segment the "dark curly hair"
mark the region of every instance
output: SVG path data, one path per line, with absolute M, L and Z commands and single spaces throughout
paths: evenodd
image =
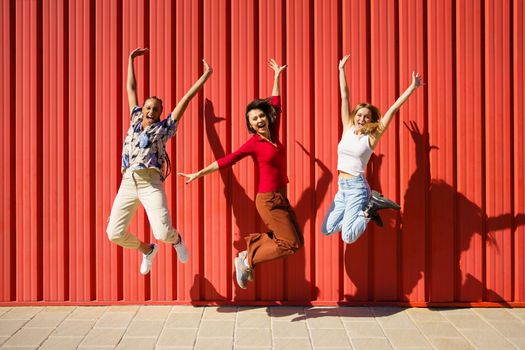
M 248 114 L 251 110 L 258 109 L 264 112 L 264 113 L 268 118 L 270 126 L 272 125 L 276 119 L 276 115 L 281 111 L 277 109 L 269 102 L 270 98 L 265 99 L 256 99 L 252 101 L 247 105 L 245 115 L 246 119 L 246 123 L 248 131 L 253 134 L 257 132 L 251 127 L 249 119 Z
M 145 101 L 145 102 L 151 99 L 156 100 L 160 103 L 161 109 L 161 113 L 163 110 L 163 103 L 162 99 L 158 98 L 160 97 L 155 96 L 152 96 L 148 97 Z

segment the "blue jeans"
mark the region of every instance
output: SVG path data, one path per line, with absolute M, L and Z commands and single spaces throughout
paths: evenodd
M 349 244 L 355 242 L 365 230 L 370 219 L 364 216 L 363 210 L 369 201 L 370 195 L 370 187 L 363 175 L 349 179 L 338 179 L 338 191 L 323 221 L 321 228 L 321 232 L 325 235 L 331 235 L 342 230 L 342 238 L 345 243 Z

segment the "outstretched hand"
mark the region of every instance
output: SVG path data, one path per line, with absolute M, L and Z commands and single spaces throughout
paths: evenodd
M 417 72 L 413 72 L 412 75 L 412 81 L 411 85 L 413 88 L 417 88 L 425 84 L 422 79 L 422 76 Z
M 268 60 L 268 66 L 273 69 L 276 75 L 278 75 L 287 68 L 288 65 L 286 65 L 280 66 L 273 58 Z
M 346 55 L 339 61 L 339 69 L 343 69 L 346 63 L 350 56 L 350 54 Z
M 141 56 L 150 51 L 149 50 L 148 48 L 141 48 L 139 47 L 133 50 L 132 50 L 129 56 L 132 60 L 133 59 L 136 57 Z
M 195 180 L 199 177 L 198 174 L 198 173 L 187 174 L 183 173 L 178 173 L 179 176 L 182 176 L 186 178 L 186 184 L 188 184 Z

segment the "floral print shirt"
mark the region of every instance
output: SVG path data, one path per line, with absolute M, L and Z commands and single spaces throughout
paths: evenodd
M 169 167 L 169 159 L 167 155 L 165 147 L 167 142 L 176 132 L 178 123 L 171 118 L 171 113 L 165 119 L 150 125 L 144 129 L 142 125 L 143 118 L 142 107 L 136 106 L 131 110 L 131 122 L 124 142 L 122 154 L 122 170 L 123 174 L 127 170 L 134 170 L 150 168 L 158 170 L 163 180 L 165 177 L 165 166 L 167 161 Z

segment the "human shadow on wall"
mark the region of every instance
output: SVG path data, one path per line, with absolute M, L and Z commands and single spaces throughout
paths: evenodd
M 459 192 L 451 185 L 440 179 L 432 179 L 425 185 L 426 180 L 430 175 L 430 151 L 439 152 L 439 147 L 429 145 L 429 135 L 427 130 L 421 131 L 415 121 L 404 125 L 410 133 L 411 137 L 415 144 L 416 156 L 416 168 L 409 180 L 401 210 L 400 229 L 401 236 L 418 232 L 417 228 L 425 227 L 425 215 L 411 215 L 409 220 L 407 213 L 420 212 L 423 206 L 421 201 L 427 198 L 436 199 L 437 202 L 451 200 L 456 202 L 454 208 L 462 208 L 461 217 L 457 213 L 452 213 L 453 217 L 466 223 L 481 223 L 477 225 L 463 225 L 463 230 L 455 233 L 455 239 L 458 251 L 453 254 L 453 274 L 459 277 L 461 265 L 460 259 L 461 253 L 469 250 L 474 237 L 484 235 L 475 227 L 483 227 L 483 222 L 487 232 L 484 242 L 498 250 L 500 249 L 493 235 L 493 231 L 512 229 L 525 224 L 525 213 L 519 213 L 514 217 L 509 213 L 489 218 L 482 209 L 463 194 Z M 407 274 L 405 270 L 402 276 L 403 285 L 399 287 L 405 291 L 402 296 L 404 300 L 424 275 L 424 269 L 413 269 Z M 474 291 L 484 291 L 485 287 L 484 282 L 467 273 L 465 279 L 460 286 L 461 290 Z M 487 300 L 497 300 L 504 301 L 503 297 L 492 290 L 486 290 L 486 296 Z M 378 173 L 374 175 L 376 188 L 381 189 Z M 395 230 L 395 220 L 386 220 L 386 224 Z M 422 192 L 422 188 L 427 192 L 427 197 Z M 425 251 L 425 245 L 419 248 Z M 430 295 L 426 295 L 426 302 Z M 420 219 L 424 222 L 416 222 Z
M 248 220 L 246 220 L 246 211 L 256 213 L 254 200 L 247 194 L 245 189 L 231 172 L 231 170 L 221 170 L 219 172 L 223 182 L 230 185 L 225 187 L 224 194 L 226 198 L 231 197 L 233 193 L 236 198 L 232 198 L 231 205 L 236 226 L 240 232 L 235 232 L 233 246 L 240 251 L 247 249 L 244 236 L 255 231 L 257 226 Z M 204 105 L 205 128 L 206 134 L 215 159 L 222 157 L 226 154 L 225 150 L 214 126 L 214 124 L 225 121 L 225 118 L 216 115 L 214 109 L 213 103 L 207 98 Z M 314 192 L 314 188 L 308 188 L 303 192 L 294 209 L 296 213 L 303 209 L 309 214 L 311 206 L 310 202 Z M 294 281 L 298 287 L 303 288 L 310 291 L 310 300 L 317 298 L 318 292 L 318 288 L 307 279 L 303 270 L 299 279 Z M 325 193 L 332 176 L 324 164 L 316 162 L 321 167 L 323 172 L 317 184 L 317 188 Z M 297 266 L 305 267 L 305 254 L 303 247 L 295 256 Z M 301 229 L 304 229 L 306 219 L 301 219 L 301 214 L 298 217 L 298 223 Z M 235 295 L 239 295 L 241 289 L 234 283 L 234 287 L 236 291 Z M 231 263 L 232 271 L 231 277 L 233 281 L 234 275 L 233 266 Z M 257 282 L 257 270 L 255 270 L 255 276 Z M 212 285 L 210 290 L 216 290 Z M 224 296 L 217 295 L 224 300 Z M 284 288 L 287 287 L 285 283 Z

